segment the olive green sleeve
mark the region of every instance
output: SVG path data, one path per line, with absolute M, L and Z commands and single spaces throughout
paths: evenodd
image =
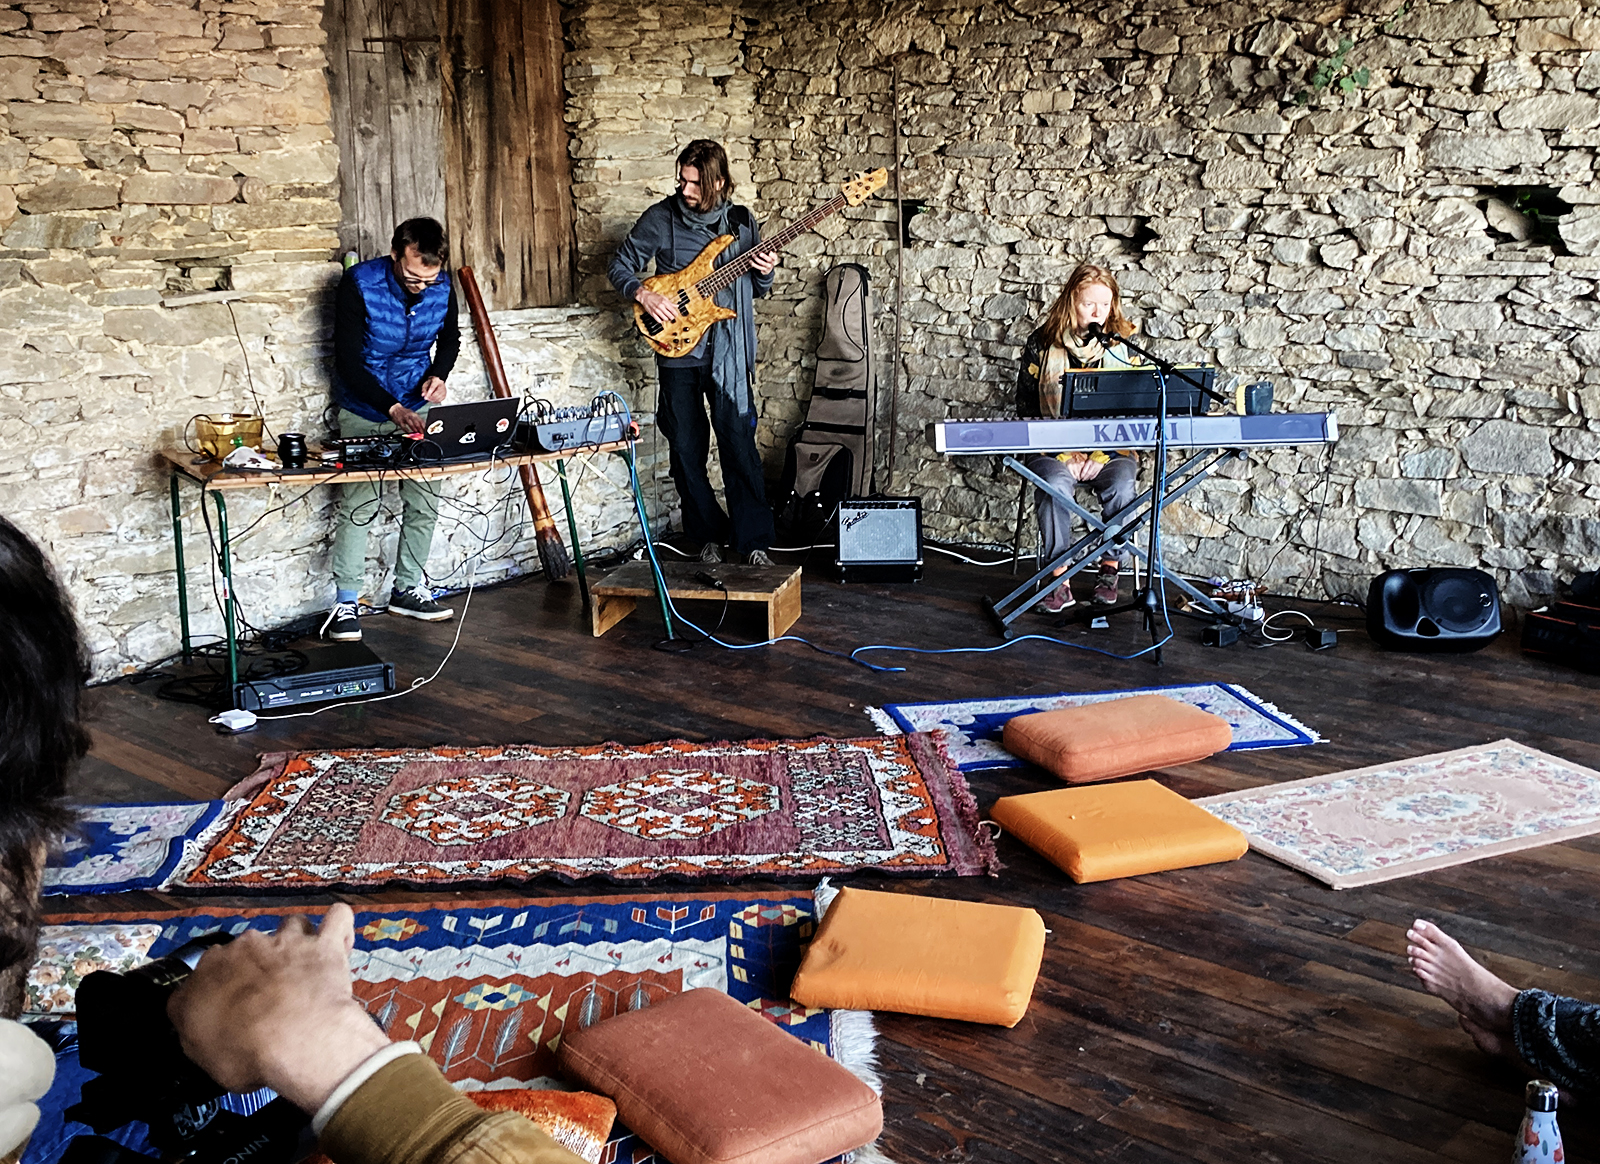
M 342 1104 L 322 1132 L 320 1147 L 337 1164 L 583 1164 L 582 1159 L 556 1143 L 550 1136 L 520 1114 L 485 1112 L 447 1083 L 435 1064 L 424 1056 L 411 1053 L 384 1066 Z

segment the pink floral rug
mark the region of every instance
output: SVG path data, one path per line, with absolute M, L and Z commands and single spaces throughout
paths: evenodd
M 1198 800 L 1197 804 L 1248 834 L 1252 848 L 1339 889 L 1363 886 L 1600 832 L 1600 773 L 1508 740 Z
M 544 875 L 634 882 L 662 878 L 712 879 L 745 876 L 820 876 L 862 870 L 917 876 L 982 874 L 998 870 L 992 842 L 978 823 L 976 804 L 936 734 L 893 737 L 692 743 L 687 741 L 560 748 L 521 745 L 469 748 L 343 750 L 265 755 L 257 773 L 228 794 L 233 802 L 196 846 L 200 855 L 174 876 L 172 888 L 223 891 L 412 883 L 432 886 L 530 879 Z

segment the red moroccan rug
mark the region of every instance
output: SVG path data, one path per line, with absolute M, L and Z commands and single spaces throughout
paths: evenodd
M 355 750 L 267 754 L 256 774 L 229 794 L 242 803 L 220 817 L 171 884 L 178 889 L 233 891 L 272 888 L 362 887 L 397 882 L 437 885 L 558 877 L 640 881 L 663 877 L 818 876 L 864 870 L 915 876 L 992 874 L 999 867 L 967 786 L 936 735 L 915 733 L 894 737 L 692 743 L 686 741 L 565 748 L 522 746 L 412 750 Z

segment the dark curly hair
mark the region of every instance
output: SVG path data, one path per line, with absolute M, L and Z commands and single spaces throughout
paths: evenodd
M 6 518 L 0 516 L 0 1016 L 15 1012 L 21 977 L 32 957 L 39 920 L 38 871 L 40 853 L 71 829 L 74 816 L 65 803 L 66 779 L 89 747 L 90 739 L 82 720 L 88 658 L 70 601 L 41 549 Z

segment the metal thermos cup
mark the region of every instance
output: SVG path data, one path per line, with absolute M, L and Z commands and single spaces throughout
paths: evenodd
M 281 465 L 285 468 L 303 468 L 307 460 L 307 447 L 305 435 L 300 433 L 283 433 L 279 436 L 277 450 Z

